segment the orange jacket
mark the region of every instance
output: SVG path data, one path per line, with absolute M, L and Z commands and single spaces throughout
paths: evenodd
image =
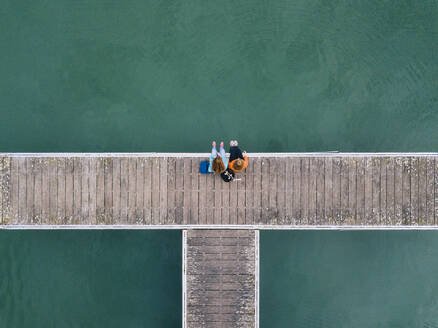
M 248 165 L 248 156 L 244 156 L 244 164 L 242 168 L 243 169 L 238 170 L 234 168 L 234 165 L 237 160 L 237 159 L 234 160 L 230 162 L 229 163 L 228 167 L 234 172 L 238 173 L 239 172 L 243 171 Z

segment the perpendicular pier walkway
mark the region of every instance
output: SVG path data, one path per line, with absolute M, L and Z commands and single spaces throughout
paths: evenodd
M 40 226 L 106 226 L 120 225 L 136 227 L 164 227 L 219 225 L 264 228 L 287 227 L 407 227 L 436 226 L 438 222 L 438 153 L 388 154 L 346 153 L 310 153 L 250 154 L 248 169 L 243 173 L 236 176 L 241 180 L 227 184 L 216 175 L 199 175 L 199 162 L 208 158 L 208 154 L 113 153 L 105 154 L 40 154 L 9 154 L 0 154 L 0 228 Z
M 259 286 L 258 277 L 259 255 L 258 244 L 258 230 L 216 230 L 188 230 L 183 232 L 183 268 L 184 272 L 183 277 L 183 319 L 186 328 L 196 328 L 200 327 L 211 328 L 258 327 L 258 290 Z

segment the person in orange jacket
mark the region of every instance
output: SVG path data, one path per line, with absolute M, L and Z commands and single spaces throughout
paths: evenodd
M 238 146 L 238 142 L 236 140 L 232 140 L 231 142 L 230 140 L 230 154 L 228 168 L 232 171 L 236 173 L 241 172 L 248 166 L 248 157 L 246 151 L 242 152 Z

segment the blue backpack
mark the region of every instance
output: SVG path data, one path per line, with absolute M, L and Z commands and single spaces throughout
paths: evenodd
M 201 161 L 200 164 L 200 173 L 203 174 L 209 174 L 210 172 L 208 171 L 209 165 L 209 161 Z

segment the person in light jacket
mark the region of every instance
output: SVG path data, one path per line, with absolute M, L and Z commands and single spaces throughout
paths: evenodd
M 209 166 L 208 171 L 211 172 L 219 173 L 220 174 L 224 172 L 228 167 L 228 160 L 226 157 L 226 155 L 223 142 L 220 143 L 220 149 L 218 153 L 216 147 L 216 143 L 214 140 L 212 143 L 212 148 L 210 157 L 209 162 Z

